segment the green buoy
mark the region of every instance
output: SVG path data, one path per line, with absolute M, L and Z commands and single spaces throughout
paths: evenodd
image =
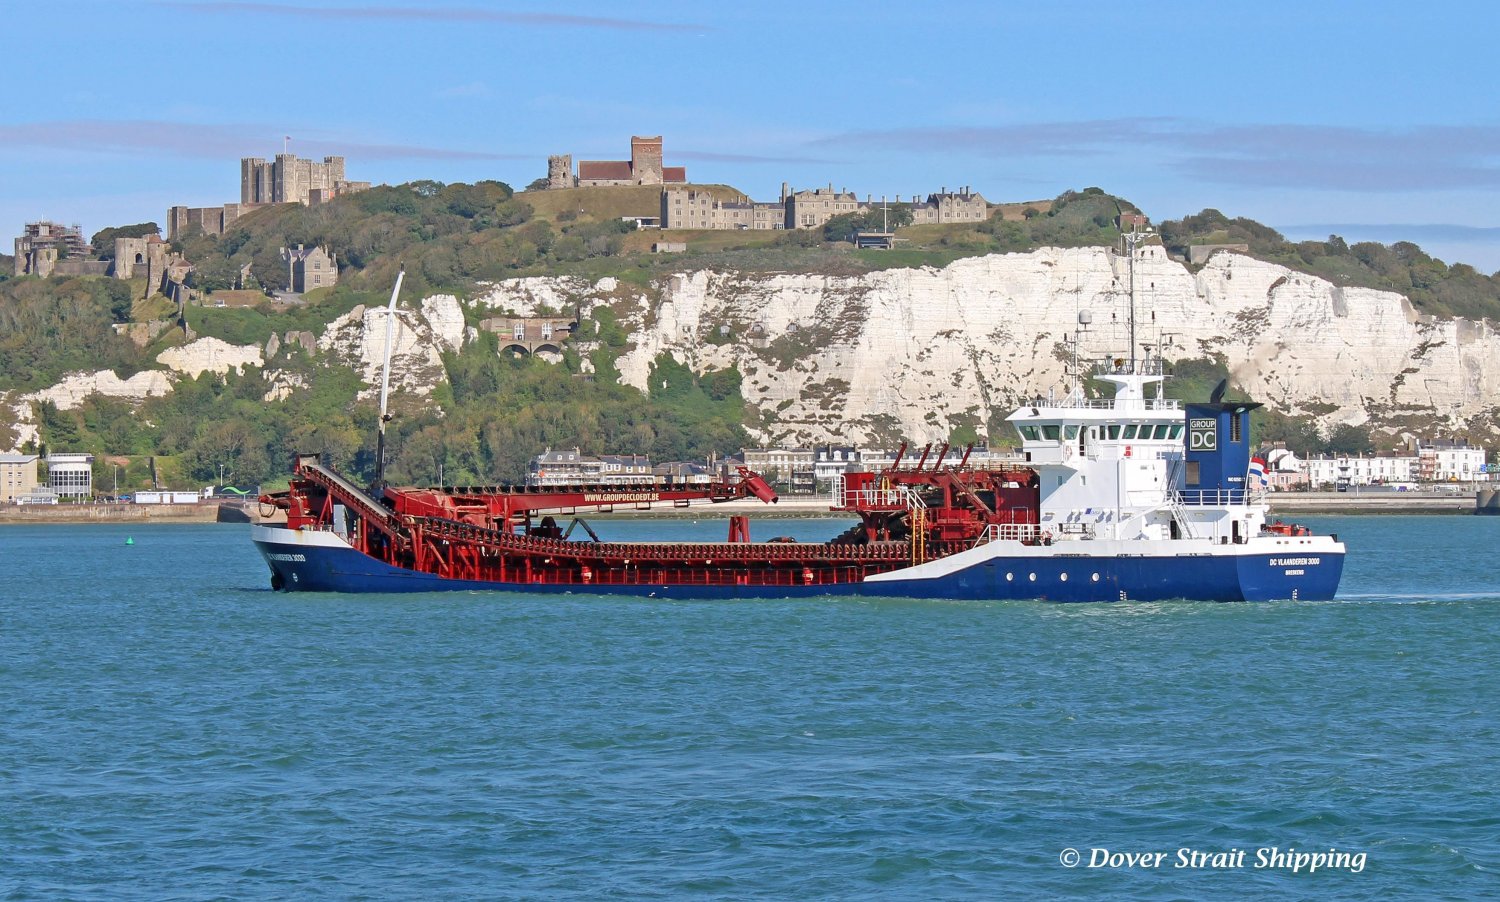
M 125 544 L 128 545 L 134 545 L 133 537 L 127 537 Z

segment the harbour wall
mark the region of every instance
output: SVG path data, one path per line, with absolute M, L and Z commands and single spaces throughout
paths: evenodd
M 272 522 L 260 517 L 256 504 L 236 502 L 212 503 L 183 504 L 67 504 L 45 505 L 0 505 L 0 525 L 51 523 L 107 523 L 172 522 L 188 523 L 237 522 Z M 276 519 L 284 519 L 284 514 L 278 511 Z

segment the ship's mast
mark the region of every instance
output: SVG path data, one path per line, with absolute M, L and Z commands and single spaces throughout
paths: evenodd
M 386 425 L 390 418 L 388 411 L 388 402 L 390 371 L 395 320 L 395 308 L 404 275 L 404 267 L 398 274 L 386 313 L 386 328 L 383 369 L 380 398 L 375 486 L 384 486 L 385 442 Z
M 1135 231 L 1125 235 L 1128 252 L 1128 322 L 1129 334 L 1128 345 L 1130 349 L 1130 373 L 1136 373 L 1135 338 Z

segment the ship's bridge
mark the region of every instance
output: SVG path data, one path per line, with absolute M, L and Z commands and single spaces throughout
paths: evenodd
M 1185 426 L 1181 400 L 1144 397 L 1144 383 L 1160 377 L 1127 373 L 1101 375 L 1096 378 L 1116 384 L 1116 397 L 1108 399 L 1089 399 L 1076 390 L 1061 402 L 1051 401 L 1024 406 L 1007 418 L 1017 430 L 1030 463 L 1076 465 L 1080 460 L 1118 459 L 1122 458 L 1153 459 L 1168 455 L 1181 456 Z

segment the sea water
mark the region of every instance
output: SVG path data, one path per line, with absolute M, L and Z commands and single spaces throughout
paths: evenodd
M 1350 559 L 1334 602 L 1061 604 L 832 599 L 724 602 L 470 593 L 370 597 L 273 593 L 244 525 L 0 527 L 0 899 L 970 898 L 1476 898 L 1500 894 L 1500 577 L 1495 564 L 1500 518 L 1395 516 L 1315 520 L 1348 541 Z M 596 522 L 609 539 L 721 537 L 725 521 Z M 757 536 L 830 537 L 845 523 L 808 519 L 756 525 Z

